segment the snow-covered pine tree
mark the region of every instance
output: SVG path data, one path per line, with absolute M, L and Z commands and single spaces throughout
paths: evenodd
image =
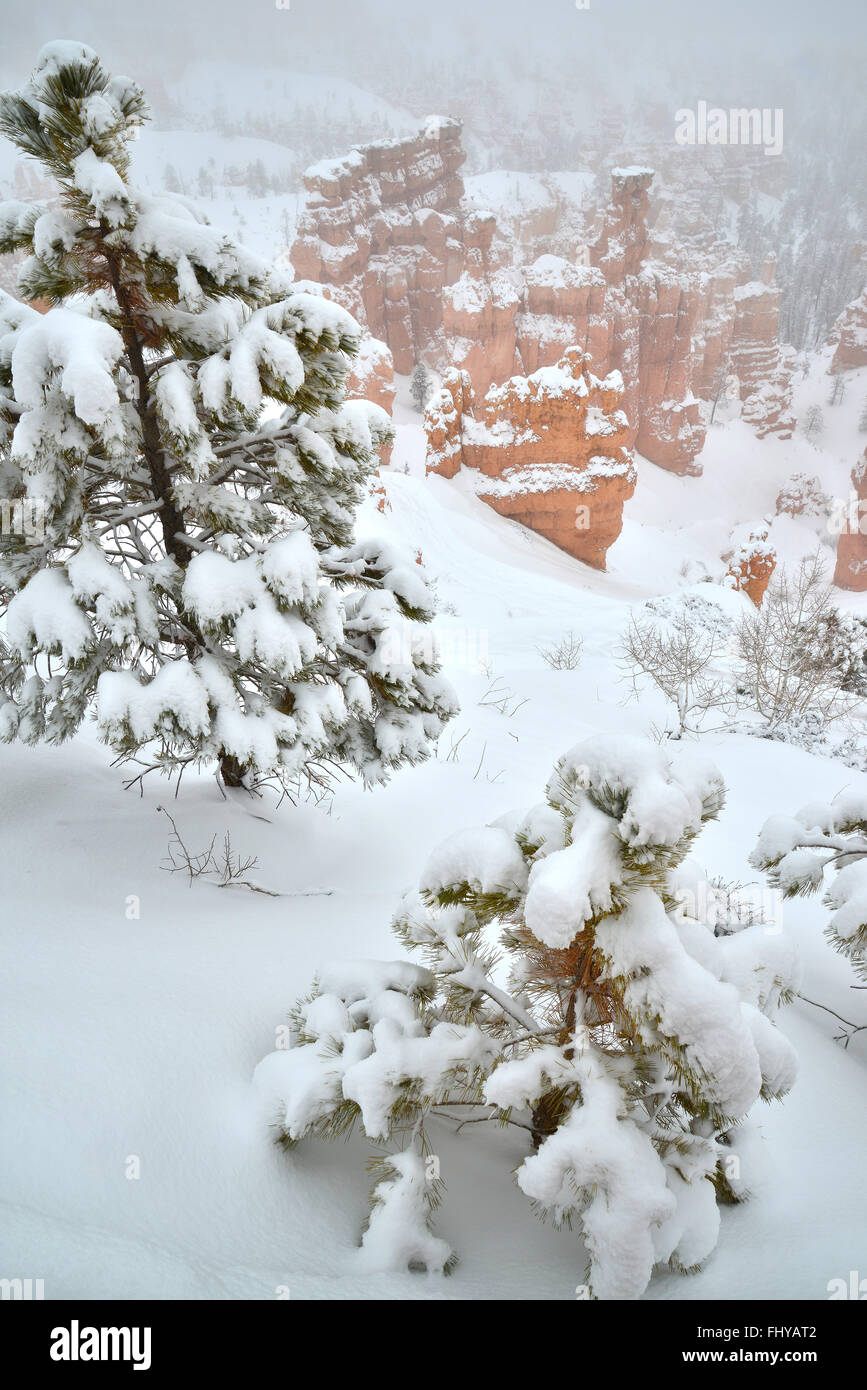
M 831 803 L 811 802 L 794 816 L 776 815 L 766 820 L 750 860 L 753 866 L 767 873 L 770 882 L 787 897 L 815 894 L 826 884 L 826 869 L 833 870 L 823 898 L 831 913 L 825 933 L 833 948 L 849 960 L 857 976 L 867 983 L 867 793 L 843 791 Z
M 824 415 L 820 406 L 814 404 L 808 407 L 804 417 L 803 426 L 803 432 L 808 439 L 813 440 L 823 435 L 825 431 L 825 424 Z
M 818 622 L 813 650 L 816 654 L 816 659 L 824 661 L 828 670 L 833 673 L 842 691 L 867 698 L 867 618 L 832 606 Z
M 423 413 L 430 397 L 433 385 L 430 374 L 423 362 L 417 362 L 410 377 L 410 390 L 415 405 L 419 413 Z
M 296 1005 L 290 1047 L 262 1059 L 256 1085 L 287 1147 L 309 1136 L 336 1138 L 359 1122 L 366 1136 L 390 1147 L 360 1257 L 368 1268 L 447 1267 L 448 1247 L 433 1236 L 429 1220 L 441 1193 L 430 1154 L 443 1119 L 499 1121 L 524 1128 L 530 1150 L 517 1171 L 517 1184 L 540 1212 L 582 1231 L 593 1295 L 608 1299 L 640 1296 L 658 1263 L 687 1271 L 704 1261 L 717 1242 L 719 1203 L 743 1197 L 731 1129 L 758 1099 L 782 1096 L 795 1079 L 795 1055 L 770 1018 L 794 988 L 794 959 L 787 939 L 759 925 L 717 936 L 702 907 L 716 896 L 702 893 L 700 871 L 685 858 L 701 828 L 724 804 L 719 773 L 702 758 L 635 739 L 601 736 L 580 744 L 556 764 L 543 804 L 480 829 L 460 832 L 439 846 L 395 921 L 397 936 L 425 962 L 346 962 L 323 969 L 310 996 Z
M 28 252 L 19 277 L 22 296 L 52 306 L 47 313 L 0 295 L 0 494 L 39 507 L 44 526 L 0 538 L 0 597 L 6 607 L 6 642 L 0 650 L 0 736 L 57 742 L 71 736 L 94 703 L 102 735 L 120 756 L 169 771 L 216 760 L 232 785 L 263 775 L 322 781 L 333 761 L 351 767 L 375 784 L 401 763 L 421 760 L 455 706 L 415 626 L 433 617 L 424 571 L 381 543 L 355 543 L 353 519 L 391 423 L 378 406 L 344 400 L 344 381 L 360 337 L 356 323 L 342 308 L 313 293 L 297 293 L 286 277 L 215 229 L 182 198 L 143 194 L 130 179 L 130 144 L 148 113 L 144 96 L 133 80 L 108 75 L 91 49 L 67 40 L 46 47 L 24 89 L 0 97 L 0 130 L 55 178 L 58 196 L 47 206 L 16 203 L 0 206 L 0 250 Z

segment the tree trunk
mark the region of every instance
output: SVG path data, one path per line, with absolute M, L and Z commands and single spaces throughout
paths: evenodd
M 556 1131 L 571 1106 L 567 1087 L 559 1087 L 541 1096 L 533 1110 L 531 1119 L 533 1150 L 537 1150 L 547 1137 Z M 593 962 L 592 952 L 586 958 L 581 969 L 581 983 L 574 982 L 570 992 L 564 1023 L 563 1033 L 560 1039 L 561 1044 L 567 1042 L 574 1033 L 576 1022 L 576 1002 L 578 990 L 587 983 Z M 570 1043 L 565 1049 L 566 1058 L 571 1060 L 574 1054 L 574 1046 Z
M 104 245 L 110 230 L 106 224 L 101 223 L 102 251 L 107 264 L 110 282 L 114 290 L 122 316 L 121 332 L 130 366 L 138 386 L 137 411 L 142 427 L 142 453 L 150 474 L 154 498 L 161 503 L 160 517 L 166 553 L 184 570 L 192 554 L 184 542 L 186 534 L 184 520 L 173 499 L 171 481 L 164 459 L 158 425 L 150 395 L 148 375 L 144 360 L 143 346 L 137 328 L 135 305 L 128 287 L 124 282 L 118 258 Z
M 249 770 L 233 755 L 223 754 L 220 763 L 220 771 L 223 782 L 226 787 L 236 788 L 244 786 L 244 778 Z

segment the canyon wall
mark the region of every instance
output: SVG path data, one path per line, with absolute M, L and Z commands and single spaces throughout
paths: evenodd
M 559 228 L 553 213 L 540 220 L 526 246 L 550 245 L 529 264 L 521 264 L 522 247 L 504 235 L 494 214 L 466 203 L 460 170 L 465 160 L 459 121 L 431 117 L 417 135 L 354 148 L 345 158 L 316 165 L 305 174 L 306 203 L 291 256 L 296 275 L 320 282 L 388 347 L 396 373 L 409 374 L 417 361 L 449 374 L 446 393 L 460 398 L 470 437 L 481 425 L 467 399 L 482 401 L 485 422 L 496 405 L 507 412 L 507 427 L 521 415 L 511 379 L 535 382 L 541 371 L 588 358 L 596 382 L 620 377 L 618 445 L 678 474 L 696 473 L 707 429 L 701 399 L 715 401 L 726 383 L 740 394 L 743 416 L 761 434 L 791 435 L 791 359 L 778 348 L 779 296 L 770 264 L 753 280 L 746 257 L 710 232 L 696 207 L 686 241 L 654 226 L 653 170 L 642 165 L 613 169 L 607 203 L 586 209 L 587 243 L 577 243 L 573 221 Z M 514 497 L 485 498 L 511 516 L 521 510 L 526 522 L 593 564 L 604 563 L 605 544 L 574 536 L 575 459 L 569 488 L 554 487 L 543 505 L 541 472 L 519 506 Z M 541 409 L 561 409 L 536 383 L 531 432 L 541 428 Z M 432 441 L 432 468 L 447 471 Z M 565 448 L 560 424 L 553 430 L 559 453 Z M 572 258 L 556 253 L 571 236 Z
M 296 275 L 324 284 L 390 348 L 397 373 L 409 373 L 418 359 L 443 372 L 451 366 L 468 373 L 478 395 L 513 376 L 557 363 L 566 348 L 577 345 L 592 356 L 598 375 L 619 368 L 627 385 L 625 406 L 633 443 L 661 466 L 688 472 L 704 440 L 704 431 L 689 379 L 690 341 L 699 300 L 669 268 L 641 266 L 649 240 L 647 217 L 652 170 L 616 170 L 612 177 L 612 195 L 590 265 L 576 264 L 546 253 L 526 267 L 517 267 L 491 213 L 462 210 L 463 183 L 458 172 L 464 160 L 459 122 L 434 118 L 416 136 L 359 147 L 343 159 L 314 166 L 305 176 L 306 203 L 291 256 Z

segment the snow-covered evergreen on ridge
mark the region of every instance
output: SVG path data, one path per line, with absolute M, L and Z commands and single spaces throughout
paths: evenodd
M 0 585 L 10 593 L 0 669 L 0 736 L 59 742 L 72 735 L 93 703 L 103 737 L 120 756 L 166 772 L 214 760 L 232 786 L 276 773 L 286 782 L 324 783 L 334 760 L 353 767 L 374 784 L 403 762 L 422 760 L 455 707 L 410 623 L 433 615 L 422 573 L 394 550 L 354 544 L 353 515 L 390 425 L 380 406 L 343 399 L 346 374 L 360 334 L 349 314 L 322 297 L 296 291 L 284 276 L 206 223 L 182 199 L 141 193 L 128 181 L 130 141 L 147 113 L 142 92 L 130 79 L 109 77 L 90 49 L 65 42 L 43 48 L 26 89 L 2 98 L 0 128 L 55 176 L 61 191 L 56 205 L 11 203 L 0 206 L 0 251 L 27 250 L 18 285 L 28 299 L 52 305 L 44 314 L 4 295 L 0 301 L 0 379 L 4 494 L 42 507 L 41 533 L 0 538 Z

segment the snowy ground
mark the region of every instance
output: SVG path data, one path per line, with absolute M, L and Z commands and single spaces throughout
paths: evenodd
M 46 1296 L 271 1298 L 287 1287 L 293 1298 L 572 1298 L 585 1266 L 576 1237 L 539 1224 L 509 1175 L 524 1151 L 516 1132 L 479 1125 L 454 1138 L 444 1123 L 437 1143 L 448 1191 L 438 1227 L 462 1257 L 453 1278 L 360 1274 L 354 1250 L 366 1208 L 365 1143 L 307 1145 L 285 1157 L 254 1100 L 251 1073 L 320 963 L 339 956 L 399 957 L 388 923 L 402 890 L 414 886 L 428 853 L 443 835 L 539 799 L 555 756 L 592 731 L 645 731 L 665 713 L 653 698 L 628 703 L 613 651 L 631 605 L 717 572 L 719 550 L 732 526 L 771 511 L 779 484 L 796 471 L 820 472 L 826 487 L 848 488 L 857 413 L 867 382 L 854 376 L 847 401 L 831 412 L 822 453 L 804 440 L 758 442 L 739 422 L 711 431 L 702 479 L 677 479 L 640 460 L 641 481 L 605 574 L 596 574 L 524 529 L 499 518 L 455 483 L 421 477 L 420 425 L 401 390 L 394 466 L 386 477 L 391 512 L 365 507 L 360 530 L 394 536 L 423 553 L 446 611 L 438 623 L 463 708 L 430 762 L 373 794 L 345 785 L 329 806 L 272 807 L 237 793 L 224 802 L 212 778 L 186 780 L 176 802 L 165 783 L 129 792 L 90 733 L 61 750 L 2 748 L 4 982 L 0 1274 L 44 1278 Z M 749 1125 L 743 1175 L 754 1196 L 745 1207 L 724 1211 L 719 1248 L 699 1275 L 656 1277 L 646 1297 L 660 1299 L 825 1298 L 828 1280 L 866 1266 L 861 1159 L 867 1145 L 863 1097 L 866 1033 L 841 1050 L 832 1017 L 798 1001 L 781 1021 L 801 1056 L 801 1078 L 788 1099 L 756 1113 Z M 789 747 L 739 735 L 707 739 L 730 788 L 727 809 L 699 842 L 697 858 L 729 879 L 752 879 L 746 860 L 765 816 L 867 783 L 867 775 Z M 823 941 L 824 909 L 812 900 L 786 904 L 784 926 L 801 945 L 805 993 L 852 1018 L 863 1015 L 848 966 Z M 165 803 L 192 850 L 229 830 L 235 852 L 259 855 L 256 881 L 280 897 L 218 887 L 162 871 L 170 827 L 156 808 Z M 537 649 L 571 630 L 584 636 L 583 661 L 576 671 L 550 671 Z M 805 522 L 776 522 L 774 537 L 789 558 L 815 548 L 818 536 Z M 822 400 L 821 363 L 802 389 Z

